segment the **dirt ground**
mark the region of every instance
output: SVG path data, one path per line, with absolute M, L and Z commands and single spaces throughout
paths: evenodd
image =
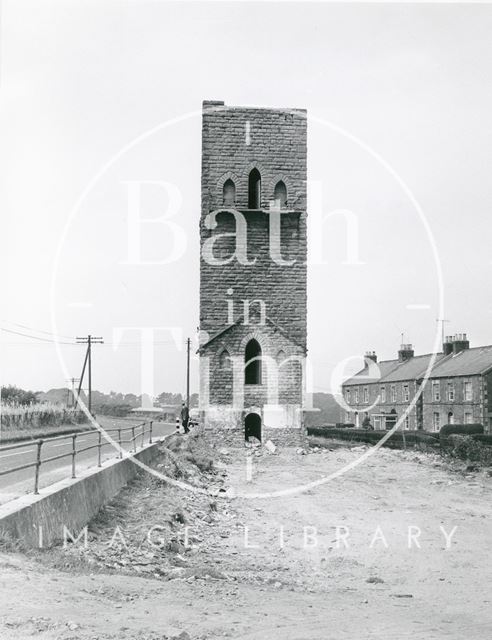
M 485 638 L 492 635 L 492 569 L 488 552 L 492 531 L 491 476 L 484 470 L 465 473 L 463 463 L 451 464 L 434 455 L 382 449 L 343 475 L 315 488 L 281 497 L 262 495 L 315 481 L 358 459 L 368 448 L 333 443 L 301 449 L 279 447 L 272 455 L 265 448 L 247 449 L 203 436 L 172 436 L 157 465 L 157 470 L 209 493 L 178 489 L 146 473 L 130 486 L 90 524 L 86 549 L 82 538 L 74 545 L 24 554 L 7 551 L 0 553 L 0 637 L 6 640 L 36 637 L 42 640 L 163 640 L 167 638 L 213 639 L 218 638 L 309 640 L 372 638 L 384 639 Z M 409 549 L 409 534 L 415 536 Z

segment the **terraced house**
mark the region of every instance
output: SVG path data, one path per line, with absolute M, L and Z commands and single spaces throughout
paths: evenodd
M 492 432 L 492 345 L 471 348 L 465 333 L 446 337 L 441 353 L 415 356 L 412 344 L 402 344 L 396 359 L 378 362 L 374 351 L 365 354 L 365 368 L 342 384 L 345 406 L 342 417 L 342 421 L 361 427 L 368 418 L 375 429 L 391 429 L 400 417 L 407 413 L 404 419 L 404 428 L 412 430 L 423 429 L 436 432 L 446 423 L 482 423 L 486 433 Z M 428 381 L 423 384 L 428 373 Z

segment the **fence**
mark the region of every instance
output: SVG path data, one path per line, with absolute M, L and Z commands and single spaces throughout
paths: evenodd
M 119 458 L 123 457 L 122 445 L 127 444 L 131 445 L 129 450 L 134 453 L 137 451 L 137 442 L 140 438 L 140 446 L 144 447 L 146 435 L 148 435 L 148 443 L 152 444 L 153 421 L 148 421 L 137 425 L 128 427 L 105 429 L 104 434 L 117 434 L 116 437 L 111 436 L 113 443 L 107 439 L 103 439 L 103 432 L 98 429 L 92 429 L 50 438 L 34 440 L 0 447 L 0 453 L 11 451 L 35 445 L 36 449 L 36 457 L 35 461 L 0 471 L 0 476 L 2 476 L 30 468 L 34 468 L 34 494 L 39 494 L 39 478 L 42 465 L 57 460 L 67 457 L 71 457 L 71 477 L 76 479 L 76 458 L 78 454 L 97 448 L 98 452 L 97 459 L 98 468 L 102 465 L 101 455 L 103 446 L 112 445 L 115 441 L 119 446 Z M 61 440 L 71 440 L 71 450 L 48 458 L 42 458 L 43 447 Z M 98 434 L 98 441 L 94 444 L 77 449 L 77 443 L 83 436 Z M 122 437 L 123 432 L 131 431 L 131 438 Z

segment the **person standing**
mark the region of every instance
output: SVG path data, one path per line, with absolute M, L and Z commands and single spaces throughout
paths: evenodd
M 189 411 L 187 406 L 185 402 L 182 403 L 181 414 L 181 422 L 183 426 L 185 433 L 189 432 L 188 424 L 189 420 Z

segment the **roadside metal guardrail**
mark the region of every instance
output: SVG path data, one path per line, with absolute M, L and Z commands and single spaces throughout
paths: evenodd
M 103 438 L 103 433 L 98 429 L 91 429 L 43 439 L 32 440 L 0 447 L 0 453 L 35 445 L 36 449 L 36 457 L 35 461 L 0 471 L 0 476 L 2 476 L 29 468 L 34 468 L 34 494 L 39 494 L 39 478 L 42 465 L 66 457 L 71 457 L 71 478 L 76 479 L 76 455 L 92 449 L 98 448 L 97 466 L 102 467 L 102 447 L 109 445 L 113 446 L 114 441 L 119 445 L 119 459 L 123 458 L 122 444 L 131 444 L 129 452 L 134 454 L 137 450 L 137 440 L 142 448 L 145 444 L 146 436 L 148 436 L 148 444 L 152 444 L 153 421 L 147 421 L 137 425 L 126 427 L 104 429 L 105 433 L 110 434 L 115 433 L 116 437 L 111 436 L 113 442 Z M 72 439 L 72 446 L 70 451 L 46 458 L 42 458 L 43 446 L 52 442 Z M 94 444 L 77 449 L 77 441 L 80 437 L 98 433 L 98 441 Z M 127 438 L 121 437 L 124 432 L 131 431 L 131 437 Z

